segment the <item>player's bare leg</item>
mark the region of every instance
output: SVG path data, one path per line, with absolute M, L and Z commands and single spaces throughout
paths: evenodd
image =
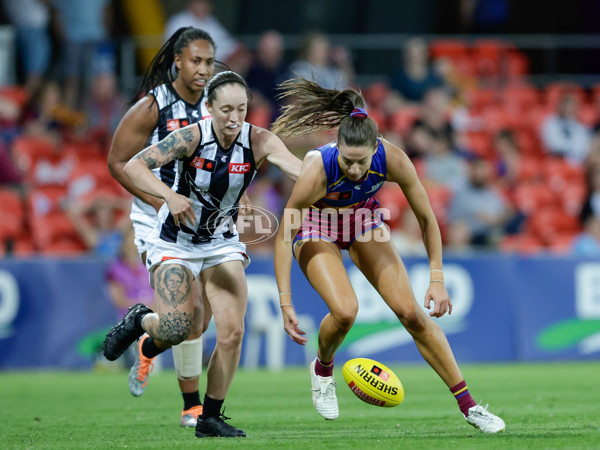
M 244 318 L 247 306 L 247 286 L 243 266 L 240 261 L 232 261 L 202 270 L 200 277 L 203 290 L 203 297 L 209 300 L 217 331 L 217 341 L 207 369 L 207 385 L 203 413 L 198 419 L 196 430 L 196 437 L 222 436 L 227 437 L 244 437 L 245 433 L 225 422 L 221 410 L 225 397 L 233 380 L 239 364 L 244 328 Z
M 421 354 L 447 385 L 451 387 L 460 382 L 463 378 L 446 337 L 441 329 L 423 310 L 416 301 L 405 266 L 389 239 L 389 233 L 385 227 L 379 227 L 374 230 L 367 232 L 374 237 L 367 242 L 354 241 L 350 249 L 350 255 L 353 261 L 390 307 L 413 338 Z
M 459 406 L 468 423 L 486 433 L 493 433 L 504 431 L 505 425 L 501 419 L 487 411 L 487 406 L 484 408 L 473 401 L 444 332 L 423 310 L 416 302 L 404 264 L 391 243 L 388 230 L 384 227 L 380 227 L 367 233 L 366 238 L 371 237 L 367 242 L 355 241 L 350 249 L 350 255 L 353 261 L 390 307 L 413 338 L 421 354 L 446 384 L 457 400 Z
M 336 393 L 336 385 L 333 375 L 333 361 L 335 353 L 354 323 L 358 309 L 358 301 L 347 275 L 339 249 L 332 243 L 322 240 L 307 240 L 298 242 L 295 247 L 295 252 L 299 265 L 309 281 L 328 306 L 330 312 L 323 318 L 319 328 L 318 355 L 309 367 L 313 397 L 313 404 L 321 416 L 328 420 L 336 419 L 339 415 L 339 411 Z

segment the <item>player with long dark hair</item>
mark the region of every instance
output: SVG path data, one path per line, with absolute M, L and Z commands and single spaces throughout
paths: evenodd
M 211 36 L 203 30 L 189 27 L 179 29 L 165 43 L 153 59 L 146 71 L 138 90 L 131 100 L 131 106 L 122 119 L 115 133 L 108 158 L 108 167 L 113 177 L 134 196 L 131 215 L 135 234 L 135 243 L 142 258 L 145 262 L 149 238 L 157 219 L 157 212 L 163 204 L 163 200 L 139 190 L 124 173 L 123 168 L 130 159 L 149 144 L 159 142 L 171 132 L 210 116 L 206 103 L 204 88 L 215 72 L 215 44 Z M 202 406 L 199 395 L 199 378 L 202 368 L 202 335 L 211 317 L 210 308 L 203 303 L 197 286 L 193 328 L 187 340 L 172 348 L 176 372 L 184 404 L 180 419 L 180 426 L 193 427 L 202 411 Z M 136 347 L 136 360 L 129 374 L 129 388 L 133 396 L 141 396 L 146 388 L 155 357 L 169 348 L 169 344 L 144 335 Z M 175 161 L 154 171 L 155 176 L 168 186 L 172 187 L 175 180 Z
M 290 273 L 293 255 L 312 285 L 328 306 L 329 312 L 323 319 L 319 329 L 317 358 L 310 365 L 314 406 L 325 419 L 336 419 L 339 414 L 333 370 L 334 355 L 354 323 L 358 310 L 358 301 L 343 264 L 341 250 L 347 250 L 352 260 L 378 292 L 413 338 L 421 354 L 451 390 L 468 423 L 489 434 L 504 430 L 504 421 L 473 401 L 444 333 L 416 302 L 405 267 L 393 245 L 379 209 L 379 202 L 373 197 L 385 181 L 395 182 L 401 187 L 420 225 L 429 259 L 430 282 L 425 299 L 425 307 L 432 310 L 429 315 L 437 318 L 452 311 L 452 304 L 445 286 L 442 262 L 442 242 L 439 228 L 425 191 L 410 160 L 402 150 L 378 136 L 377 124 L 368 116 L 362 96 L 354 90 L 325 89 L 311 81 L 300 79 L 282 83 L 282 97 L 294 98 L 273 125 L 273 132 L 290 136 L 338 128 L 337 140 L 308 153 L 304 160 L 302 171 L 287 203 L 282 223 L 275 242 L 275 269 L 285 330 L 295 342 L 303 345 L 307 342 L 294 311 L 290 280 Z

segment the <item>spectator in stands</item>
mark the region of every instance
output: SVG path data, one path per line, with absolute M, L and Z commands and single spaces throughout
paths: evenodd
M 491 181 L 492 174 L 490 164 L 486 160 L 473 156 L 468 166 L 468 184 L 454 195 L 448 210 L 448 217 L 450 224 L 450 228 L 458 227 L 462 229 L 467 228 L 469 243 L 474 246 L 494 246 L 504 233 L 504 228 L 514 216 L 512 209 L 494 187 Z
M 591 166 L 587 173 L 587 187 L 588 191 L 580 214 L 581 223 L 585 223 L 589 217 L 594 217 L 600 220 L 600 166 Z
M 577 119 L 578 111 L 578 102 L 576 96 L 571 93 L 565 93 L 559 100 L 556 113 L 547 118 L 542 125 L 541 132 L 542 141 L 547 152 L 554 157 L 564 158 L 574 164 L 582 164 L 586 157 L 589 151 L 591 138 L 590 130 Z
M 495 164 L 495 183 L 508 197 L 512 199 L 519 180 L 522 159 L 517 142 L 516 138 L 512 130 L 505 129 L 498 132 L 494 137 L 494 148 L 498 159 Z
M 583 168 L 586 173 L 591 173 L 592 170 L 596 168 L 600 168 L 600 125 L 599 128 L 595 128 L 591 136 L 590 146 L 589 151 L 583 164 Z
M 17 185 L 22 182 L 22 176 L 19 170 L 13 160 L 10 152 L 8 147 L 2 139 L 0 139 L 0 185 Z
M 234 39 L 229 32 L 212 12 L 212 5 L 210 0 L 188 0 L 185 9 L 174 15 L 169 18 L 165 27 L 163 41 L 166 42 L 180 27 L 193 27 L 207 32 L 213 39 L 215 43 L 217 60 L 224 62 L 234 71 L 245 74 L 250 64 L 250 55 L 246 48 L 239 42 Z
M 435 133 L 421 121 L 417 119 L 409 130 L 405 139 L 405 151 L 413 162 L 424 158 L 432 145 L 433 145 L 434 137 Z
M 278 84 L 285 80 L 288 73 L 288 69 L 284 61 L 284 44 L 283 39 L 280 33 L 274 30 L 270 30 L 261 34 L 253 64 L 250 68 L 246 77 L 247 82 L 253 94 L 253 97 L 250 108 L 261 107 L 269 108 L 270 114 L 273 121 L 279 113 L 279 103 L 276 98 L 278 92 L 276 88 Z
M 415 103 L 421 102 L 425 94 L 429 89 L 439 87 L 443 85 L 443 80 L 430 62 L 428 52 L 428 47 L 426 41 L 421 38 L 413 38 L 407 41 L 402 52 L 402 65 L 393 72 L 390 78 L 390 85 L 396 91 L 408 102 Z
M 130 225 L 128 214 L 130 206 L 130 201 L 111 195 L 98 194 L 94 198 L 71 203 L 67 211 L 70 218 L 82 239 L 91 252 L 96 255 L 112 259 L 118 256 L 126 230 Z
M 354 75 L 354 71 L 348 51 L 341 47 L 331 48 L 331 44 L 328 38 L 324 34 L 316 32 L 310 32 L 304 36 L 299 52 L 297 60 L 291 64 L 290 69 L 292 78 L 298 75 L 306 79 L 315 81 L 321 86 L 328 89 L 337 89 L 341 90 L 346 89 L 353 80 Z
M 54 81 L 46 81 L 41 88 L 39 95 L 31 100 L 23 115 L 23 130 L 25 134 L 39 138 L 53 141 L 60 142 L 61 133 L 73 128 L 83 127 L 85 123 L 85 115 L 70 108 L 66 104 L 59 85 Z
M 4 9 L 9 19 L 15 28 L 18 59 L 25 78 L 25 86 L 30 94 L 36 95 L 50 64 L 52 46 L 49 33 L 50 11 L 47 0 L 4 0 Z
M 108 149 L 113 135 L 125 110 L 126 102 L 118 90 L 118 82 L 114 72 L 102 72 L 94 75 L 87 98 L 84 104 L 84 111 L 86 116 L 87 136 L 96 143 L 100 143 L 102 147 Z
M 467 164 L 464 158 L 457 152 L 453 148 L 449 135 L 444 132 L 433 134 L 431 144 L 427 150 L 424 162 L 425 166 L 424 176 L 427 181 L 442 185 L 454 192 L 461 190 L 467 183 Z
M 420 108 L 418 118 L 412 126 L 423 126 L 429 129 L 434 135 L 445 134 L 448 136 L 453 146 L 455 145 L 455 134 L 453 126 L 451 122 L 451 114 L 450 93 L 444 88 L 432 88 L 426 92 Z
M 109 38 L 112 25 L 112 8 L 110 0 L 51 0 L 56 12 L 56 19 L 63 35 L 61 44 L 62 50 L 62 73 L 64 85 L 65 101 L 70 108 L 79 109 L 81 106 L 83 95 L 89 86 L 93 73 L 114 71 L 115 63 L 115 53 Z

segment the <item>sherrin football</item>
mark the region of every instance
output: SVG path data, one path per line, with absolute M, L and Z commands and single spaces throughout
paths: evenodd
M 386 366 L 374 360 L 365 358 L 356 358 L 346 362 L 343 367 L 343 375 L 346 382 L 354 394 L 361 400 L 369 404 L 381 407 L 393 407 L 398 405 L 404 400 L 404 389 L 398 377 Z

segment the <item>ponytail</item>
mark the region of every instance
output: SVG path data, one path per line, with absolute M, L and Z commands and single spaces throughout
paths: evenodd
M 192 42 L 198 40 L 206 40 L 216 52 L 216 46 L 210 34 L 200 29 L 192 27 L 182 27 L 177 30 L 164 44 L 155 56 L 144 74 L 143 79 L 138 89 L 130 101 L 131 106 L 152 89 L 160 85 L 170 83 L 174 81 L 172 70 L 175 55 L 181 53 L 182 49 L 187 47 Z
M 314 82 L 300 77 L 282 83 L 277 87 L 280 91 L 279 99 L 293 98 L 293 102 L 283 108 L 282 115 L 273 123 L 272 132 L 285 137 L 294 136 L 332 129 L 338 127 L 338 142 L 351 146 L 375 146 L 378 133 L 376 122 L 369 118 L 365 108 L 365 101 L 359 92 L 351 89 L 342 90 L 326 89 Z

